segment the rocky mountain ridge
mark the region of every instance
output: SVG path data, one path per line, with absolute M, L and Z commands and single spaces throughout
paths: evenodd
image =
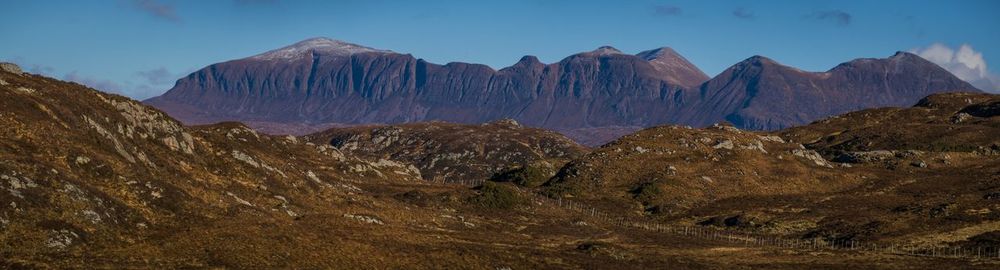
M 210 65 L 183 78 L 167 93 L 145 101 L 190 124 L 239 121 L 276 132 L 302 134 L 317 130 L 313 128 L 276 129 L 283 126 L 390 124 L 429 121 L 475 124 L 510 118 L 528 126 L 555 130 L 595 146 L 625 134 L 621 127 L 641 128 L 664 124 L 676 124 L 703 127 L 725 120 L 745 129 L 772 130 L 806 124 L 817 119 L 860 109 L 885 106 L 907 106 L 930 94 L 957 91 L 979 91 L 938 66 L 912 54 L 900 52 L 886 59 L 858 59 L 840 65 L 826 72 L 805 72 L 759 56 L 749 58 L 711 79 L 678 53 L 666 47 L 629 55 L 609 46 L 569 56 L 555 63 L 546 64 L 531 56 L 525 56 L 512 66 L 496 70 L 484 65 L 465 63 L 434 64 L 412 56 L 326 39 L 312 39 L 254 57 Z

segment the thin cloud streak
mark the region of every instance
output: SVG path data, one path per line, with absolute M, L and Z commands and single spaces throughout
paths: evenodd
M 840 26 L 846 26 L 850 25 L 853 17 L 851 14 L 841 10 L 828 10 L 826 11 L 819 11 L 806 15 L 804 18 L 817 20 L 834 22 L 836 24 Z
M 143 11 L 158 18 L 173 22 L 180 22 L 181 20 L 177 14 L 174 7 L 170 4 L 162 3 L 156 0 L 133 0 L 132 3 L 135 8 L 141 11 Z

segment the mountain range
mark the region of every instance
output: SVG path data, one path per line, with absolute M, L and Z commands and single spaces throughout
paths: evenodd
M 722 124 L 705 128 L 671 125 L 643 129 L 597 148 L 586 148 L 557 133 L 504 120 L 475 125 L 436 122 L 340 127 L 302 137 L 261 134 L 237 122 L 188 127 L 161 111 L 127 98 L 0 65 L 0 170 L 0 269 L 72 268 L 380 268 L 405 269 L 474 268 L 503 269 L 656 269 L 668 265 L 679 269 L 788 268 L 998 269 L 1000 254 L 1000 95 L 951 93 L 927 96 L 912 107 L 861 110 L 777 132 L 746 131 Z
M 189 124 L 203 124 L 224 121 L 241 121 L 270 132 L 304 134 L 329 126 L 380 123 L 388 124 L 436 120 L 460 123 L 481 123 L 510 118 L 528 126 L 557 130 L 584 144 L 598 145 L 641 128 L 668 123 L 701 127 L 725 121 L 746 129 L 773 130 L 800 125 L 829 116 L 860 109 L 884 106 L 909 106 L 928 94 L 956 91 L 980 91 L 942 68 L 913 54 L 900 52 L 886 59 L 858 59 L 841 64 L 825 72 L 809 72 L 786 66 L 762 56 L 753 56 L 710 78 L 674 50 L 665 47 L 630 55 L 608 46 L 572 55 L 552 64 L 544 64 L 533 56 L 525 56 L 512 66 L 495 70 L 486 65 L 465 63 L 434 64 L 413 56 L 324 38 L 314 38 L 248 58 L 213 64 L 178 80 L 174 87 L 163 95 L 144 101 Z

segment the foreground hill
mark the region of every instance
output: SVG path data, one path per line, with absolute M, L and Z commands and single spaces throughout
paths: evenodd
M 782 131 L 783 136 L 790 138 L 822 151 L 832 159 L 850 152 L 884 150 L 950 151 L 959 152 L 984 152 L 995 151 L 1000 144 L 1000 115 L 1000 98 L 996 95 L 972 94 L 932 95 L 921 100 L 911 108 L 883 108 L 854 112 L 822 120 L 807 126 Z
M 912 108 L 882 108 L 849 113 L 773 134 L 744 131 L 724 126 L 702 129 L 663 127 L 647 129 L 608 144 L 565 166 L 544 188 L 550 196 L 597 205 L 605 211 L 630 213 L 666 222 L 728 228 L 744 231 L 785 235 L 791 238 L 839 243 L 891 243 L 924 249 L 1000 248 L 997 236 L 1000 230 L 1000 133 L 998 95 L 953 93 L 928 96 Z
M 814 151 L 802 148 L 800 144 L 787 142 L 777 136 L 761 133 L 742 131 L 730 126 L 716 126 L 704 129 L 673 126 L 666 126 L 647 129 L 624 137 L 601 147 L 564 167 L 548 184 L 548 192 L 557 196 L 569 196 L 581 200 L 591 200 L 620 208 L 625 207 L 635 213 L 674 216 L 690 209 L 727 198 L 758 195 L 795 195 L 833 192 L 858 185 L 861 181 L 858 176 L 846 174 L 836 165 L 826 161 Z
M 484 65 L 464 63 L 433 64 L 412 56 L 319 37 L 251 57 L 211 65 L 182 78 L 166 94 L 144 101 L 189 124 L 241 121 L 263 130 L 280 133 L 304 134 L 334 125 L 390 124 L 438 120 L 459 123 L 477 124 L 509 118 L 528 126 L 559 131 L 591 146 L 599 145 L 642 128 L 665 124 L 689 125 L 702 127 L 726 120 L 743 129 L 772 130 L 804 124 L 825 117 L 865 108 L 909 105 L 930 94 L 957 91 L 979 91 L 940 67 L 915 55 L 901 52 L 886 59 L 856 59 L 824 72 L 805 72 L 757 55 L 737 64 L 711 79 L 671 48 L 661 48 L 630 55 L 607 46 L 569 56 L 555 63 L 545 64 L 527 55 L 511 66 L 496 70 Z
M 307 136 L 306 139 L 317 144 L 328 144 L 343 152 L 373 159 L 382 159 L 398 161 L 414 165 L 425 180 L 440 182 L 482 181 L 505 169 L 522 166 L 538 166 L 553 171 L 570 159 L 576 158 L 585 153 L 586 149 L 560 134 L 535 128 L 522 127 L 517 122 L 510 120 L 503 120 L 479 125 L 465 125 L 437 122 L 365 127 L 337 128 Z

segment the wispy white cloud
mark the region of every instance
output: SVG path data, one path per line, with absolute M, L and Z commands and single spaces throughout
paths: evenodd
M 970 44 L 962 44 L 956 49 L 940 43 L 935 43 L 923 48 L 915 48 L 910 51 L 944 68 L 952 73 L 957 77 L 968 82 L 974 86 L 982 90 L 996 93 L 1000 93 L 1000 76 L 989 71 L 986 63 L 981 52 L 976 52 Z

